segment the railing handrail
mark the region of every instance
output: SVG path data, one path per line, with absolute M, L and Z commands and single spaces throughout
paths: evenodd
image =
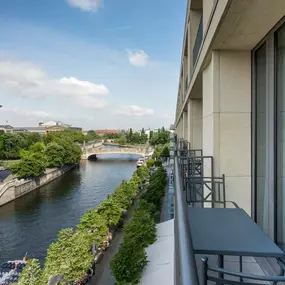
M 191 234 L 190 227 L 188 219 L 186 202 L 183 196 L 182 183 L 180 174 L 179 165 L 177 154 L 177 146 L 175 143 L 174 160 L 175 170 L 174 174 L 175 180 L 175 211 L 174 222 L 175 244 L 175 285 L 198 285 L 199 283 L 198 274 L 194 251 L 193 247 Z

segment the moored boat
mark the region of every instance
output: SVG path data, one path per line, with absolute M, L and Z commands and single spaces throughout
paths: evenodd
M 0 266 L 0 284 L 3 285 L 12 284 L 10 283 L 15 283 L 18 281 L 20 273 L 22 272 L 26 264 L 26 254 L 23 260 L 19 260 L 9 261 L 6 262 Z

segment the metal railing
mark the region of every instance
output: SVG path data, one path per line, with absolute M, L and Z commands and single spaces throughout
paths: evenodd
M 198 276 L 191 234 L 191 226 L 189 222 L 187 207 L 204 207 L 204 203 L 208 203 L 210 207 L 215 207 L 215 203 L 222 207 L 226 207 L 225 188 L 225 178 L 223 174 L 221 177 L 214 177 L 213 160 L 213 156 L 204 156 L 202 149 L 191 149 L 190 143 L 185 140 L 179 139 L 175 135 L 174 144 L 174 159 L 175 199 L 175 210 L 174 223 L 175 245 L 175 285 L 182 285 L 191 284 L 198 285 Z
M 175 169 L 174 168 L 175 186 L 175 210 L 174 223 L 175 245 L 175 285 L 197 285 L 199 284 L 197 267 L 194 253 L 190 229 L 187 212 L 187 206 L 183 191 L 182 184 L 179 162 L 179 158 L 180 152 L 177 146 L 177 141 L 175 141 L 174 159 L 174 163 Z
M 200 48 L 202 43 L 203 37 L 203 14 L 201 14 L 201 17 L 197 33 L 193 50 L 193 66 L 195 66 L 198 56 Z

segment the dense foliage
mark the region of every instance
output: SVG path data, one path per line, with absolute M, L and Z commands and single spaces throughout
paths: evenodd
M 156 222 L 159 216 L 161 204 L 161 198 L 163 197 L 166 184 L 166 172 L 161 166 L 150 176 L 150 183 L 146 192 L 142 194 L 138 208 L 135 211 L 131 220 L 124 228 L 124 239 L 122 244 L 121 244 L 118 252 L 111 261 L 110 264 L 111 269 L 116 279 L 116 285 L 129 285 L 138 284 L 143 270 L 147 263 L 147 258 L 145 250 L 146 247 L 155 242 L 156 236 Z
M 49 133 L 41 138 L 33 135 L 29 139 L 29 144 L 26 144 L 23 148 L 19 143 L 15 149 L 14 158 L 20 158 L 19 162 L 14 164 L 11 168 L 12 172 L 20 178 L 39 177 L 45 170 L 47 168 L 61 167 L 65 165 L 74 165 L 80 162 L 81 156 L 81 149 L 78 143 L 81 136 L 81 132 L 69 131 L 63 132 Z M 17 139 L 24 140 L 20 135 L 14 134 L 10 134 L 11 137 L 15 136 Z M 25 134 L 25 141 L 29 136 Z M 5 140 L 8 137 L 4 136 Z M 6 145 L 6 151 L 8 148 Z M 10 152 L 10 158 L 12 153 Z
M 148 159 L 146 162 L 147 167 L 150 168 L 153 166 L 155 161 L 153 160 L 155 159 L 150 158 L 152 159 Z
M 122 145 L 129 144 L 146 144 L 148 140 L 148 137 L 143 128 L 140 132 L 133 132 L 132 128 L 130 128 L 130 129 L 128 132 L 124 133 L 119 133 L 117 138 L 114 140 L 118 143 Z
M 164 145 L 159 145 L 155 147 L 154 152 L 152 156 L 152 157 L 155 161 L 155 166 L 159 166 L 161 165 L 161 161 L 165 160 L 165 159 L 170 157 L 170 144 L 168 143 Z
M 22 149 L 26 149 L 26 150 L 33 144 L 41 141 L 41 136 L 38 134 L 33 133 L 27 134 L 19 134 L 5 133 L 1 132 L 0 135 L 0 159 L 5 160 L 17 159 L 20 158 L 20 152 Z
M 37 285 L 41 285 L 41 269 L 39 261 L 35 259 L 32 259 L 28 260 L 24 270 L 22 274 L 21 274 L 17 284 L 20 285 L 32 285 L 30 284 Z
M 170 142 L 170 132 L 165 130 L 163 126 L 162 129 L 159 129 L 158 132 L 153 133 L 152 131 L 150 134 L 149 143 L 152 145 L 162 145 L 166 144 Z
M 51 244 L 47 251 L 47 255 L 44 267 L 37 275 L 41 276 L 39 283 L 32 283 L 33 276 L 29 276 L 29 267 L 26 267 L 21 274 L 21 278 L 25 277 L 28 283 L 21 283 L 24 285 L 29 284 L 42 285 L 46 285 L 53 276 L 64 275 L 64 279 L 60 283 L 66 285 L 78 280 L 87 272 L 93 257 L 90 250 L 93 240 L 97 246 L 101 246 L 106 239 L 109 229 L 118 224 L 124 211 L 127 210 L 132 203 L 133 198 L 137 195 L 140 184 L 145 181 L 148 174 L 148 169 L 143 166 L 135 171 L 132 177 L 129 181 L 123 181 L 121 184 L 108 199 L 104 201 L 95 209 L 91 209 L 83 215 L 75 230 L 71 228 L 64 229 L 59 232 L 57 241 Z M 138 254 L 134 247 L 134 254 Z M 141 250 L 141 255 L 146 255 Z M 148 221 L 146 216 L 144 221 Z
M 11 167 L 12 172 L 18 176 L 18 177 L 23 178 L 37 177 L 41 175 L 44 172 L 46 168 L 46 159 L 42 152 L 38 152 L 26 151 L 21 154 L 21 158 L 20 161 L 12 166 Z

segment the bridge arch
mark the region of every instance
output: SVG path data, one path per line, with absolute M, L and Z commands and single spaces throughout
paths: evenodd
M 115 152 L 105 152 L 99 153 L 101 152 L 93 153 L 89 153 L 86 158 L 87 160 L 91 160 L 95 161 L 99 159 L 103 156 L 107 159 L 113 156 L 114 155 L 119 156 L 119 158 L 117 156 L 116 159 L 117 159 L 122 158 L 128 156 L 136 156 L 133 160 L 138 159 L 142 157 L 144 157 L 145 153 L 137 152 L 122 152 L 116 151 L 118 152 L 113 151 Z

